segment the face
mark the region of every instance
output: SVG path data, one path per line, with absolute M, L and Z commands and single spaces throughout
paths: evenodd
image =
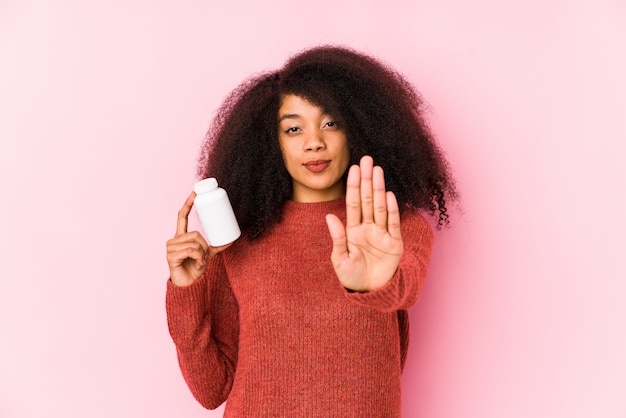
M 297 202 L 318 202 L 331 200 L 341 197 L 345 192 L 345 187 L 343 183 L 343 176 L 349 166 L 349 150 L 345 134 L 339 122 L 320 108 L 295 95 L 285 95 L 278 113 L 278 121 L 279 141 L 285 165 L 292 179 L 293 189 L 292 199 Z

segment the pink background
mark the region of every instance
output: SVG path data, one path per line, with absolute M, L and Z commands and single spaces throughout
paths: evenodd
M 400 1 L 285 1 L 265 2 L 155 1 L 3 0 L 0 4 L 0 219 L 0 418 L 37 417 L 153 417 L 221 417 L 221 410 L 207 414 L 192 398 L 179 373 L 164 314 L 165 242 L 174 233 L 176 213 L 192 186 L 198 147 L 214 111 L 226 93 L 247 75 L 280 65 L 289 55 L 306 46 L 334 42 L 356 47 L 390 62 L 418 86 L 430 106 L 432 125 L 452 164 L 463 196 L 462 213 L 453 217 L 453 228 L 438 234 L 429 281 L 417 306 L 412 311 L 412 344 L 403 383 L 405 417 L 626 417 L 626 270 L 624 266 L 624 199 L 626 135 L 626 3 L 622 0 L 554 1 L 444 0 Z

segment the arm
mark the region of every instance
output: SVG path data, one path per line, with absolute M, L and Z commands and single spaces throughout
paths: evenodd
M 180 367 L 187 384 L 195 397 L 205 408 L 214 409 L 226 400 L 232 386 L 237 357 L 239 324 L 238 319 L 238 307 L 218 253 L 228 246 L 210 247 L 198 231 L 187 232 L 188 216 L 193 205 L 195 193 L 191 193 L 179 212 L 175 237 L 167 242 L 167 257 L 170 274 L 170 279 L 167 284 L 166 301 L 167 316 L 170 333 L 176 346 Z
M 401 229 L 399 208 L 394 193 L 385 190 L 384 174 L 382 168 L 374 165 L 371 157 L 366 156 L 361 159 L 360 165 L 352 166 L 348 174 L 346 193 L 346 223 L 345 227 L 335 215 L 327 215 L 327 222 L 333 245 L 331 260 L 340 283 L 350 292 L 349 297 L 358 303 L 374 307 L 380 310 L 389 311 L 405 309 L 415 303 L 422 283 L 428 269 L 433 237 L 430 227 L 418 213 L 407 211 Z
M 361 293 L 355 292 L 351 293 L 347 292 L 347 297 L 355 303 L 382 311 L 404 310 L 414 305 L 417 301 L 428 272 L 429 265 L 433 242 L 433 232 L 426 220 L 418 213 L 407 210 L 403 218 L 402 233 L 404 244 L 404 251 L 395 273 L 386 285 L 381 288 L 368 292 Z
M 166 302 L 168 324 L 171 336 L 176 346 L 179 363 L 184 378 L 193 395 L 205 408 L 215 409 L 226 400 L 233 384 L 237 361 L 239 325 L 237 303 L 228 282 L 220 257 L 214 257 L 208 264 L 206 274 L 188 287 L 178 287 L 169 280 L 167 285 Z

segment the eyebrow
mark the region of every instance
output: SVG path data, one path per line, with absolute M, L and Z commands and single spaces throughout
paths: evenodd
M 296 114 L 285 114 L 280 116 L 278 121 L 280 122 L 286 119 L 299 119 L 300 117 L 300 115 Z

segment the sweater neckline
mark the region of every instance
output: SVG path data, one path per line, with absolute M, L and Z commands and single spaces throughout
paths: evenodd
M 326 214 L 333 213 L 343 218 L 343 213 L 345 213 L 345 195 L 338 198 L 333 200 L 320 202 L 311 202 L 305 203 L 301 202 L 297 202 L 290 200 L 286 201 L 283 207 L 283 219 L 294 221 L 310 222 L 314 218 L 320 218 L 324 220 Z

